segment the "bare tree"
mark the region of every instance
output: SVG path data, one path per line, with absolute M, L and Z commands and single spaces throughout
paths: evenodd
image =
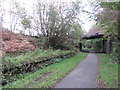
M 38 35 L 40 31 L 43 35 L 44 36 L 48 38 L 49 40 L 48 39 L 47 43 L 52 46 L 57 47 L 57 46 L 62 47 L 63 43 L 65 46 L 65 44 L 69 38 L 68 36 L 73 35 L 75 35 L 71 33 L 76 30 L 73 29 L 77 29 L 73 27 L 78 27 L 80 26 L 77 15 L 78 15 L 79 12 L 81 8 L 80 5 L 82 3 L 78 2 L 65 3 L 63 2 L 51 3 L 47 4 L 49 3 L 44 3 L 38 2 L 37 5 L 36 9 L 35 7 L 36 15 L 35 26 L 36 30 L 38 33 Z M 79 29 L 80 29 L 79 31 L 81 30 L 81 26 Z
M 9 21 L 10 27 L 11 32 L 12 31 L 15 31 L 17 26 L 19 23 L 21 18 L 25 17 L 26 15 L 26 11 L 24 7 L 20 6 L 21 5 L 17 2 L 16 1 L 16 0 L 10 2 L 10 7 L 8 13 L 9 11 L 9 15 L 10 23 Z

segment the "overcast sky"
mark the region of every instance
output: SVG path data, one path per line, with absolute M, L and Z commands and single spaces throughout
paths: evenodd
M 84 24 L 82 26 L 85 31 L 88 31 L 92 25 L 96 23 L 94 20 L 89 21 L 88 16 L 89 15 L 85 13 L 81 13 L 81 14 L 80 18 L 83 23 L 84 21 Z M 32 14 L 32 9 L 33 11 L 34 5 L 35 5 L 37 0 L 16 0 L 17 1 L 20 3 L 22 4 L 20 5 L 24 5 L 26 9 L 29 14 Z M 89 11 L 91 12 L 92 8 L 92 7 L 89 2 L 95 1 L 93 0 L 80 0 L 78 1 L 82 1 L 84 6 L 84 10 Z M 10 2 L 15 1 L 13 0 L 2 0 L 4 1 L 3 4 L 2 4 L 6 11 L 8 11 L 10 7 L 11 7 Z M 75 0 L 40 0 L 41 2 L 45 2 L 49 3 L 50 2 L 54 2 L 58 1 L 61 2 L 59 1 L 64 2 L 68 2 L 77 1 Z M 5 24 L 4 22 L 3 26 L 6 28 L 9 28 L 9 16 L 6 14 L 4 17 Z

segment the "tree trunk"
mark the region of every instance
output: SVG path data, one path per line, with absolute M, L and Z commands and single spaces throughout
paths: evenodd
M 106 53 L 109 54 L 110 54 L 112 50 L 112 47 L 111 36 L 109 40 L 109 37 L 107 41 Z

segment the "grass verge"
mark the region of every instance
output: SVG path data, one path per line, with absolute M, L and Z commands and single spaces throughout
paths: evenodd
M 97 80 L 99 81 L 103 81 L 105 83 L 105 87 L 108 88 L 118 88 L 118 64 L 112 63 L 109 58 L 108 55 L 104 54 L 98 54 L 99 59 L 98 72 Z M 100 86 L 99 86 L 97 87 L 102 87 Z
M 20 75 L 19 79 L 3 87 L 4 88 L 40 88 L 44 87 L 45 88 L 52 87 L 54 85 L 61 79 L 76 66 L 87 54 L 85 53 L 80 52 L 80 53 L 68 59 L 64 59 L 58 63 L 56 63 L 44 68 L 41 70 L 35 71 L 37 72 L 21 75 Z

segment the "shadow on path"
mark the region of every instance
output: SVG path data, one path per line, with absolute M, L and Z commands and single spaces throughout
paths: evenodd
M 89 53 L 91 54 L 87 54 L 89 55 L 77 65 L 77 67 L 64 78 L 54 87 L 56 88 L 96 88 L 96 71 L 97 67 L 98 59 L 96 55 L 92 53 Z

